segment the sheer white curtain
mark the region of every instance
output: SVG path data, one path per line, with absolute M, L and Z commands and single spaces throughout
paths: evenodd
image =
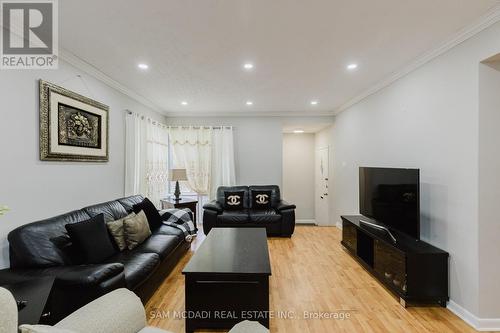
M 185 168 L 187 175 L 189 185 L 193 191 L 201 195 L 208 195 L 210 189 L 211 165 L 212 132 L 211 128 L 177 127 L 170 129 L 170 133 L 171 143 L 173 150 L 175 168 Z
M 160 209 L 160 199 L 165 197 L 168 187 L 168 161 L 169 149 L 168 151 L 169 140 L 168 127 L 148 118 L 135 113 L 127 112 L 126 117 L 126 156 L 125 179 L 125 195 L 141 194 L 147 197 Z
M 170 130 L 170 142 L 173 148 L 175 167 L 187 169 L 187 174 L 188 182 L 191 188 L 200 195 L 207 195 L 211 198 L 215 197 L 217 187 L 222 186 L 230 186 L 235 184 L 235 171 L 233 137 L 233 129 L 229 127 L 200 127 L 190 126 L 188 127 L 172 127 Z
M 234 152 L 233 133 L 233 129 L 229 127 L 222 127 L 213 127 L 212 136 L 212 154 L 211 177 L 211 183 L 209 197 L 213 200 L 216 196 L 216 191 L 219 186 L 230 186 L 235 185 L 235 169 Z

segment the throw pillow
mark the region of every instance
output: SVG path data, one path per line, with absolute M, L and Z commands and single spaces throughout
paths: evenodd
M 272 191 L 268 190 L 253 190 L 251 191 L 252 197 L 252 208 L 255 209 L 269 209 L 272 207 L 271 204 L 271 197 Z
M 244 201 L 244 191 L 225 191 L 224 194 L 224 205 L 226 210 L 242 210 L 244 207 L 243 203 Z
M 125 238 L 124 226 L 123 226 L 125 218 L 130 218 L 136 215 L 134 214 L 136 213 L 131 213 L 131 214 L 123 218 L 113 221 L 108 222 L 107 225 L 109 231 L 113 237 L 117 246 L 120 251 L 122 251 L 127 248 L 127 246 Z
M 162 225 L 162 219 L 158 211 L 153 203 L 147 198 L 145 198 L 142 202 L 133 206 L 133 210 L 135 214 L 137 214 L 142 210 L 145 214 L 147 218 L 148 223 L 151 230 L 154 230 L 158 228 Z
M 104 221 L 104 214 L 99 214 L 86 221 L 75 223 L 66 224 L 65 227 L 72 241 L 82 258 L 84 263 L 100 263 L 111 256 L 116 252 Z
M 134 216 L 125 218 L 123 223 L 127 248 L 131 250 L 139 245 L 151 235 L 151 232 L 146 215 L 144 211 L 140 211 L 139 213 Z

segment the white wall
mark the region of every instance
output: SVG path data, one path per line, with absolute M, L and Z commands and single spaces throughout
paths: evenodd
M 499 152 L 500 134 L 499 130 L 500 118 L 500 61 L 495 66 L 499 69 L 485 65 L 480 65 L 479 82 L 480 105 L 479 120 L 479 256 L 479 312 L 481 317 L 491 318 L 500 317 L 500 288 L 498 288 L 500 277 L 500 267 L 497 263 L 500 257 L 500 243 L 498 239 L 500 232 L 499 206 L 500 202 L 500 156 Z
M 500 22 L 473 37 L 386 88 L 356 104 L 336 117 L 333 133 L 334 141 L 334 177 L 335 215 L 359 213 L 358 202 L 358 166 L 415 167 L 421 169 L 421 238 L 450 252 L 450 293 L 453 303 L 477 316 L 482 315 L 479 310 L 478 237 L 478 124 L 478 70 L 480 61 L 499 52 Z M 500 318 L 498 311 L 495 316 Z
M 83 206 L 114 199 L 124 195 L 124 109 L 131 109 L 159 119 L 163 118 L 124 95 L 79 71 L 64 62 L 60 62 L 60 68 L 56 70 L 9 70 L 1 71 L 0 78 L 1 97 L 0 102 L 0 152 L 1 156 L 0 167 L 0 205 L 7 205 L 12 210 L 0 219 L 0 267 L 8 267 L 8 244 L 6 238 L 9 231 L 20 225 L 83 207 Z M 99 101 L 110 107 L 110 159 L 108 163 L 43 162 L 39 160 L 39 137 L 38 82 L 40 78 Z M 77 74 L 81 74 L 88 88 L 84 84 Z
M 296 212 L 296 220 L 314 220 L 315 216 L 315 179 L 314 175 L 315 169 L 315 134 L 304 134 L 283 134 L 283 185 L 282 192 L 287 201 L 294 203 L 297 207 Z

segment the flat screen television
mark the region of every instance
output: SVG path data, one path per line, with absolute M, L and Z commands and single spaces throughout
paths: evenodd
M 359 167 L 359 201 L 361 214 L 382 224 L 390 230 L 395 230 L 406 234 L 416 239 L 420 239 L 420 208 L 419 185 L 419 169 L 380 168 L 366 167 Z

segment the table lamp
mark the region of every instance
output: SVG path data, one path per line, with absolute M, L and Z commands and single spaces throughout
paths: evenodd
M 186 169 L 170 169 L 169 172 L 169 180 L 172 181 L 176 181 L 175 192 L 174 191 L 175 200 L 177 201 L 181 200 L 180 196 L 181 194 L 180 190 L 179 181 L 184 181 L 188 180 L 187 177 Z

